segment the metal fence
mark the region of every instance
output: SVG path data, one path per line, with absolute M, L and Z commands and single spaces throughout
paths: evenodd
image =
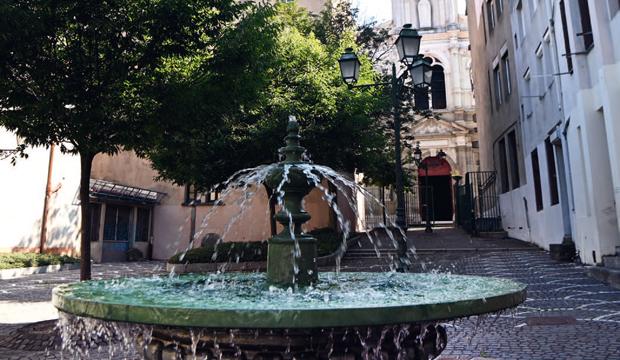
M 467 231 L 473 234 L 478 234 L 481 232 L 486 232 L 501 231 L 502 229 L 499 195 L 497 191 L 496 181 L 497 177 L 495 171 L 483 171 L 479 172 L 470 172 L 466 174 L 465 183 L 456 187 L 457 205 L 457 223 Z
M 374 198 L 373 200 L 366 199 L 365 204 L 365 219 L 367 228 L 374 228 L 383 225 L 393 225 L 396 221 L 396 209 L 397 207 L 396 194 L 393 189 L 385 187 L 370 186 L 365 188 Z M 419 226 L 423 224 L 422 212 L 425 211 L 424 204 L 420 205 L 421 201 L 419 194 L 425 190 L 423 186 L 416 186 L 409 191 L 405 191 L 405 219 L 408 227 Z M 431 221 L 434 221 L 434 212 L 432 192 L 432 187 L 429 186 L 429 209 Z

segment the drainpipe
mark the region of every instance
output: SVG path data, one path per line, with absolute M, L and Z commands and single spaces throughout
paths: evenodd
M 54 157 L 55 145 L 51 144 L 48 164 L 48 168 L 46 186 L 44 201 L 43 206 L 43 211 L 41 224 L 41 228 L 39 249 L 39 253 L 43 253 L 45 248 L 47 228 L 47 221 L 49 209 L 49 201 L 51 196 L 52 190 L 51 188 L 52 184 L 53 163 Z

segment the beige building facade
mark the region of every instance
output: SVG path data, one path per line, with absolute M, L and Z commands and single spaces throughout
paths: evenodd
M 90 186 L 92 258 L 96 261 L 125 261 L 127 250 L 136 248 L 147 258 L 164 260 L 188 247 L 192 238 L 196 247 L 207 234 L 216 234 L 226 241 L 244 242 L 267 240 L 271 235 L 271 227 L 268 196 L 263 186 L 245 191 L 233 191 L 218 202 L 218 193 L 194 194 L 186 187 L 156 180 L 157 174 L 147 160 L 139 158 L 132 152 L 125 151 L 113 156 L 98 154 L 93 161 Z M 80 157 L 60 153 L 59 148 L 28 148 L 28 159 L 19 159 L 14 167 L 8 158 L 0 159 L 0 228 L 4 231 L 0 241 L 0 252 L 36 252 L 40 251 L 79 255 L 80 233 L 79 188 Z M 306 230 L 336 226 L 337 221 L 320 191 L 315 189 L 306 198 L 306 209 L 313 218 L 304 226 Z M 20 143 L 20 139 L 5 129 L 0 128 L 0 150 L 15 149 Z M 341 195 L 337 199 L 352 229 L 356 226 L 355 215 Z M 311 11 L 319 11 L 325 1 L 302 1 L 298 3 Z M 249 201 L 239 201 L 250 193 L 255 193 Z
M 479 170 L 479 155 L 476 110 L 472 87 L 468 25 L 463 6 L 459 6 L 459 0 L 391 0 L 393 34 L 397 35 L 404 24 L 412 24 L 422 36 L 420 52 L 431 64 L 433 71 L 430 92 L 414 96 L 415 106 L 420 109 L 431 109 L 435 116 L 426 118 L 416 117 L 410 132 L 415 138 L 413 146 L 419 142 L 424 161 L 431 166 L 435 164 L 442 166 L 427 176 L 425 172 L 412 167 L 411 171 L 418 180 L 413 183 L 432 186 L 435 220 L 452 221 L 454 213 L 452 197 L 453 186 L 451 175 L 460 174 Z M 445 161 L 440 161 L 436 156 L 441 150 L 446 154 Z M 392 55 L 392 61 L 397 61 L 395 50 Z

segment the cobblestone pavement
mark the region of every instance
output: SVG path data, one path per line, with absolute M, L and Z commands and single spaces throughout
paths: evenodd
M 528 294 L 526 302 L 510 313 L 498 316 L 478 317 L 447 324 L 449 336 L 448 347 L 442 354 L 443 359 L 478 357 L 482 356 L 498 359 L 547 359 L 551 360 L 570 359 L 620 359 L 620 292 L 585 275 L 584 267 L 574 264 L 554 262 L 544 251 L 514 251 L 516 252 L 466 253 L 420 256 L 417 263 L 424 263 L 426 270 L 510 278 L 528 284 Z M 422 265 L 418 265 L 417 271 L 421 270 Z
M 559 359 L 620 359 L 620 292 L 586 276 L 584 267 L 579 265 L 552 261 L 546 251 L 522 251 L 448 252 L 420 255 L 415 261 L 413 271 L 435 271 L 511 278 L 528 284 L 528 300 L 512 312 L 484 317 L 478 317 L 447 323 L 449 338 L 448 347 L 439 359 L 445 360 L 482 358 L 503 359 Z M 42 323 L 38 329 L 32 325 L 6 323 L 0 311 L 0 359 L 58 359 L 62 357 L 58 350 L 46 350 L 38 351 L 51 336 L 50 327 Z M 77 271 L 34 275 L 25 278 L 0 281 L 0 309 L 6 304 L 22 304 L 26 312 L 28 303 L 48 301 L 53 287 L 59 284 L 76 281 L 78 277 Z M 94 277 L 103 278 L 122 276 L 140 276 L 160 273 L 163 267 L 161 263 L 100 264 L 94 266 Z M 385 268 L 382 260 L 357 259 L 343 262 L 343 269 L 353 271 Z M 136 358 L 135 355 L 118 352 L 110 356 L 107 346 L 89 355 L 90 359 L 109 359 Z
M 55 330 L 55 320 L 44 321 L 57 318 L 57 313 L 50 302 L 52 289 L 61 284 L 79 281 L 79 270 L 72 270 L 53 273 L 32 275 L 25 277 L 7 280 L 0 280 L 0 360 L 16 360 L 61 359 L 63 354 L 57 349 L 59 341 Z M 140 262 L 138 263 L 94 264 L 92 271 L 93 279 L 100 279 L 131 276 L 150 276 L 164 272 L 164 262 Z M 138 358 L 120 351 L 112 352 L 110 348 L 103 345 L 102 349 L 94 349 L 87 359 L 114 359 Z M 69 359 L 73 358 L 65 354 L 64 358 Z

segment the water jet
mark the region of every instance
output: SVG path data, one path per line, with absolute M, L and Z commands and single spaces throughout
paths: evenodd
M 319 272 L 316 263 L 316 240 L 303 232 L 302 224 L 311 218 L 303 208 L 303 198 L 315 187 L 322 189 L 322 179 L 337 180 L 334 170 L 302 161 L 303 148 L 300 144 L 299 125 L 293 118 L 287 126 L 286 146 L 280 149 L 285 158 L 281 162 L 244 171 L 235 175 L 243 179 L 228 182 L 247 187 L 249 182 L 268 186 L 277 194 L 280 208 L 275 218 L 284 229 L 269 240 L 267 273 L 190 274 L 186 275 L 87 281 L 54 288 L 52 301 L 61 314 L 60 328 L 65 349 L 81 354 L 102 341 L 111 342 L 122 340 L 123 346 L 133 346 L 148 359 L 210 358 L 225 359 L 433 359 L 446 347 L 447 337 L 441 321 L 496 312 L 517 306 L 526 299 L 525 285 L 506 279 L 443 274 L 344 272 Z

